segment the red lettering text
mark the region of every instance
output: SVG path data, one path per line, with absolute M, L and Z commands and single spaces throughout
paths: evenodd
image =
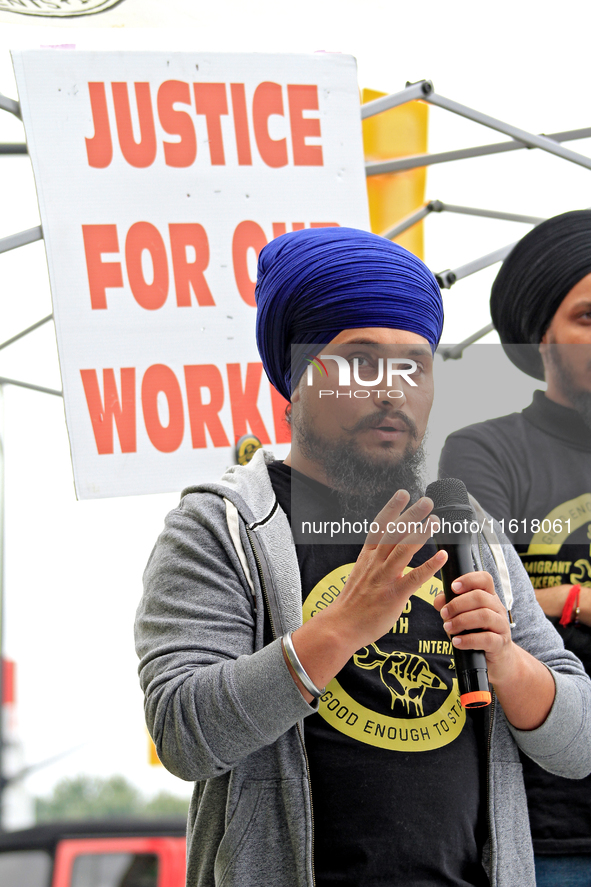
M 206 121 L 211 161 L 211 165 L 225 165 L 225 160 L 221 122 L 221 115 L 228 115 L 228 108 L 226 94 L 226 88 L 224 83 L 194 83 L 195 102 L 197 114 L 205 115 Z
M 257 403 L 263 369 L 261 363 L 249 363 L 247 367 L 246 380 L 244 386 L 242 384 L 240 364 L 227 364 L 228 378 L 235 442 L 249 430 L 259 438 L 262 444 L 269 444 L 270 440 L 262 418 L 258 409 Z
M 129 230 L 126 238 L 125 253 L 128 277 L 132 294 L 140 306 L 149 310 L 160 309 L 165 302 L 168 294 L 169 282 L 168 265 L 164 243 L 161 236 L 156 227 L 146 222 L 137 222 Z M 142 266 L 142 256 L 145 250 L 150 254 L 153 272 L 151 284 L 146 281 Z
M 253 164 L 249 112 L 251 113 L 255 144 L 264 163 L 271 168 L 280 168 L 289 164 L 287 138 L 273 138 L 269 130 L 270 117 L 280 116 L 290 133 L 294 166 L 323 166 L 323 150 L 321 145 L 311 145 L 306 142 L 322 137 L 320 117 L 307 115 L 319 111 L 318 87 L 313 84 L 287 84 L 288 114 L 286 120 L 282 84 L 266 81 L 259 84 L 254 91 L 251 110 L 247 103 L 245 83 L 230 83 L 231 107 L 238 166 L 249 166 Z M 116 121 L 111 126 L 105 84 L 101 82 L 88 82 L 90 109 L 94 127 L 94 136 L 84 139 L 90 167 L 104 168 L 112 162 L 115 131 L 122 156 L 133 167 L 146 168 L 154 163 L 157 153 L 155 116 L 149 82 L 112 82 L 111 87 Z M 197 138 L 191 106 L 191 83 L 179 80 L 167 80 L 159 85 L 156 98 L 157 118 L 164 132 L 177 137 L 175 141 L 162 140 L 165 165 L 184 169 L 194 164 L 197 156 Z M 196 114 L 205 116 L 211 165 L 226 165 L 222 117 L 230 114 L 225 83 L 192 83 Z M 136 103 L 131 105 L 130 88 L 132 84 Z
M 234 83 L 230 85 L 231 91 L 232 103 L 238 160 L 239 165 L 252 165 L 252 161 L 245 92 L 245 85 L 241 83 Z
M 219 414 L 224 402 L 224 388 L 222 376 L 218 367 L 214 365 L 184 366 L 192 444 L 193 448 L 203 448 L 207 447 L 206 432 L 207 428 L 214 447 L 230 446 L 229 441 L 220 419 Z M 204 389 L 208 391 L 209 401 L 204 402 L 202 393 Z
M 162 452 L 169 453 L 178 449 L 181 445 L 184 433 L 184 414 L 181 390 L 177 379 L 173 371 L 167 366 L 160 364 L 155 364 L 147 369 L 142 380 L 141 399 L 145 425 L 148 436 L 155 448 Z M 169 420 L 167 426 L 161 423 L 158 407 L 158 396 L 161 392 L 165 395 L 168 407 Z
M 255 307 L 255 282 L 250 277 L 248 270 L 248 250 L 254 249 L 257 260 L 260 252 L 267 242 L 263 229 L 256 223 L 252 221 L 242 221 L 236 228 L 233 236 L 232 249 L 233 264 L 236 283 L 241 297 L 246 304 Z
M 220 414 L 229 395 L 234 440 L 251 431 L 266 445 L 271 442 L 258 406 L 263 369 L 261 363 L 247 363 L 244 382 L 240 363 L 227 364 L 227 392 L 220 368 L 213 364 L 187 366 L 183 367 L 192 449 L 229 447 L 232 437 L 224 427 Z M 98 455 L 114 455 L 114 426 L 117 431 L 122 454 L 136 452 L 136 368 L 123 368 L 118 371 L 107 368 L 102 370 L 102 394 L 100 389 L 97 370 L 84 368 L 80 372 Z M 179 449 L 184 440 L 185 418 L 183 395 L 178 377 L 171 368 L 162 364 L 154 364 L 145 371 L 141 384 L 141 405 L 146 432 L 153 447 L 160 452 L 171 453 Z M 291 432 L 285 418 L 286 400 L 269 384 L 275 441 L 279 444 L 290 442 Z M 116 372 L 120 373 L 120 388 L 116 387 Z
M 186 111 L 181 111 L 174 108 L 175 103 L 191 105 L 191 96 L 189 84 L 181 81 L 172 80 L 162 83 L 158 90 L 157 99 L 158 117 L 163 128 L 168 134 L 180 136 L 180 140 L 176 142 L 163 141 L 165 162 L 168 167 L 190 167 L 195 161 L 197 150 L 197 145 L 195 131 L 192 119 Z
M 102 262 L 101 257 L 103 253 L 115 253 L 119 251 L 117 231 L 116 225 L 83 225 L 82 227 L 91 302 L 92 309 L 107 309 L 106 288 L 123 286 L 122 272 L 120 263 L 114 262 Z
M 94 129 L 94 135 L 92 139 L 86 138 L 85 140 L 89 166 L 96 168 L 106 168 L 112 162 L 113 150 L 106 97 L 105 84 L 101 82 L 88 82 L 89 92 Z
M 271 82 L 263 82 L 256 88 L 253 99 L 253 125 L 257 146 L 261 157 L 268 166 L 275 168 L 283 167 L 288 164 L 287 143 L 286 138 L 275 140 L 271 138 L 268 131 L 268 120 L 271 115 L 284 115 L 282 91 L 280 84 Z
M 323 160 L 322 147 L 307 145 L 305 140 L 307 136 L 316 137 L 321 136 L 320 120 L 316 118 L 303 118 L 303 110 L 319 110 L 317 85 L 287 85 L 294 166 L 323 166 Z
M 170 224 L 169 229 L 177 305 L 182 306 L 191 306 L 191 286 L 199 306 L 216 305 L 204 275 L 209 263 L 209 246 L 206 232 L 202 225 L 194 223 Z M 189 259 L 187 255 L 188 248 L 194 252 L 194 258 Z
M 117 428 L 122 453 L 136 452 L 135 368 L 122 368 L 120 372 L 121 382 L 121 401 L 119 398 L 113 369 L 103 369 L 104 403 L 101 397 L 96 370 L 80 370 L 83 385 L 97 448 L 99 455 L 114 453 L 113 440 L 113 420 Z
M 154 162 L 156 155 L 156 140 L 155 129 L 150 92 L 150 84 L 139 82 L 134 84 L 140 131 L 140 141 L 136 142 L 134 137 L 127 83 L 121 82 L 113 82 L 112 87 L 113 98 L 120 148 L 125 159 L 132 167 L 143 168 L 150 166 Z

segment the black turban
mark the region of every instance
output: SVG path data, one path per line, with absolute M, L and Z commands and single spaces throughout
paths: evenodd
M 521 370 L 537 379 L 544 380 L 544 369 L 538 346 L 560 304 L 571 289 L 584 277 L 591 272 L 591 209 L 568 212 L 548 219 L 537 226 L 519 241 L 505 260 L 493 284 L 490 303 L 491 317 L 507 356 Z

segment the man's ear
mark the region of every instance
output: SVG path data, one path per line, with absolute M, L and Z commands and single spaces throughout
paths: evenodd
M 546 358 L 545 357 L 548 341 L 548 331 L 546 331 L 540 341 L 538 348 L 543 364 Z
M 548 381 L 548 347 L 551 345 L 552 337 L 549 328 L 544 332 L 538 347 L 544 370 L 545 381 Z
M 291 397 L 291 404 L 299 402 L 300 398 L 300 395 L 299 384 L 294 390 Z

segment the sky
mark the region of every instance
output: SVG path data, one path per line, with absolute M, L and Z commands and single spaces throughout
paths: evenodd
M 122 772 L 149 795 L 164 789 L 187 797 L 191 787 L 147 762 L 147 744 L 132 636 L 133 617 L 141 591 L 141 574 L 167 511 L 178 503 L 178 493 L 77 502 L 75 497 L 62 398 L 5 386 L 0 429 L 6 443 L 4 641 L 6 654 L 18 663 L 17 727 L 26 765 L 75 749 L 67 756 L 27 778 L 26 787 L 33 794 L 46 794 L 63 776 L 85 773 L 105 776 Z M 591 126 L 588 93 L 588 7 L 572 0 L 556 5 L 501 0 L 494 4 L 424 2 L 419 5 L 377 0 L 301 0 L 297 5 L 276 0 L 228 0 L 215 4 L 192 0 L 125 0 L 106 13 L 57 21 L 0 11 L 0 93 L 17 99 L 9 49 L 61 44 L 98 49 L 150 49 L 288 53 L 326 50 L 353 54 L 357 60 L 360 86 L 398 93 L 407 80 L 432 79 L 438 93 L 532 132 L 551 132 Z M 543 217 L 591 205 L 591 172 L 540 151 L 524 151 L 433 166 L 427 173 L 426 199 Z M 0 342 L 52 312 L 51 298 L 42 241 L 0 256 Z M 515 240 L 530 230 L 528 225 L 447 214 L 429 216 L 425 226 L 425 261 L 435 271 L 453 268 Z M 0 374 L 57 389 L 61 387 L 53 324 L 49 323 L 0 354 Z M 0 157 L 0 237 L 40 224 L 34 185 L 28 157 Z M 497 266 L 461 281 L 443 294 L 446 314 L 443 342 L 457 342 L 489 322 L 488 296 Z M 437 108 L 430 109 L 429 149 L 433 152 L 503 140 L 504 136 Z M 523 376 L 501 397 L 501 413 L 526 405 L 532 386 Z M 23 141 L 22 124 L 0 111 L 0 141 Z M 571 149 L 591 155 L 591 142 L 569 142 Z

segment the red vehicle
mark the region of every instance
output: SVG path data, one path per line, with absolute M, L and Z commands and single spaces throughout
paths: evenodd
M 184 887 L 186 863 L 185 850 L 185 832 L 186 824 L 184 820 L 114 820 L 63 821 L 0 834 L 0 887 Z

